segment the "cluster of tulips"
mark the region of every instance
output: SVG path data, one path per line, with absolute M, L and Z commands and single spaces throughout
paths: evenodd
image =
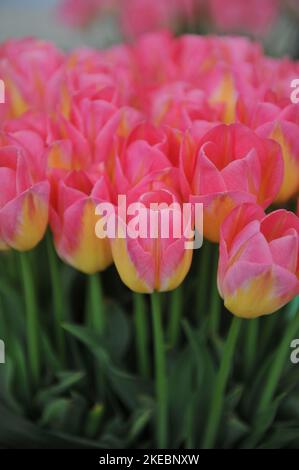
M 236 316 L 252 318 L 274 312 L 299 293 L 299 217 L 295 213 L 282 208 L 274 210 L 266 215 L 264 211 L 274 204 L 290 204 L 297 199 L 299 184 L 299 105 L 291 102 L 291 84 L 299 75 L 299 63 L 266 57 L 259 46 L 243 38 L 186 36 L 175 38 L 166 32 L 144 36 L 133 45 L 120 45 L 102 51 L 83 48 L 65 54 L 49 43 L 37 39 L 10 40 L 0 46 L 0 76 L 5 84 L 5 103 L 0 105 L 0 250 L 30 251 L 42 240 L 49 224 L 58 255 L 66 262 L 81 272 L 91 274 L 105 270 L 113 261 L 123 282 L 134 291 L 144 293 L 176 289 L 188 273 L 192 259 L 192 250 L 185 250 L 185 238 L 98 238 L 95 232 L 97 205 L 102 202 L 117 204 L 118 194 L 125 195 L 130 202 L 142 202 L 149 208 L 151 202 L 203 203 L 204 238 L 220 244 L 218 288 L 227 308 Z
M 281 8 L 287 8 L 291 11 L 298 8 L 298 0 L 174 0 L 61 0 L 58 12 L 63 21 L 72 26 L 86 26 L 97 17 L 108 13 L 116 15 L 119 19 L 120 29 L 126 37 L 136 37 L 146 32 L 159 30 L 166 27 L 177 27 L 180 23 L 194 25 L 198 21 L 208 21 L 219 31 L 245 31 L 260 36 L 266 34 L 278 19 Z

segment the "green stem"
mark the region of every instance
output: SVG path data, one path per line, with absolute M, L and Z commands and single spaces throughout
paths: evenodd
M 283 370 L 285 364 L 290 351 L 290 343 L 295 336 L 299 329 L 299 316 L 298 312 L 299 308 L 299 296 L 297 296 L 291 303 L 288 308 L 291 319 L 286 330 L 283 335 L 283 338 L 273 360 L 270 372 L 265 386 L 262 391 L 260 401 L 257 410 L 257 414 L 261 413 L 268 407 L 272 400 Z
M 148 327 L 144 295 L 136 293 L 133 294 L 134 304 L 134 315 L 136 334 L 136 352 L 138 365 L 138 369 L 141 376 L 145 378 L 149 378 L 150 373 L 150 369 L 148 351 Z
M 221 303 L 221 299 L 218 292 L 217 282 L 218 260 L 219 253 L 218 252 L 218 248 L 213 252 L 214 262 L 213 276 L 212 285 L 210 305 L 209 326 L 210 333 L 215 337 L 218 334 L 220 322 Z
M 89 326 L 95 330 L 98 334 L 102 335 L 105 327 L 105 316 L 104 309 L 103 294 L 100 275 L 96 274 L 88 276 L 88 292 L 89 304 L 88 302 L 89 310 Z
M 98 274 L 88 275 L 88 300 L 87 304 L 88 308 L 88 325 L 98 336 L 103 336 L 105 329 L 105 317 L 103 297 L 103 293 L 100 275 Z M 93 363 L 95 386 L 96 386 L 97 394 L 98 399 L 103 400 L 105 399 L 105 375 L 101 365 L 96 358 Z
M 195 396 L 192 396 L 189 404 L 186 405 L 186 438 L 185 449 L 193 449 L 195 448 L 194 441 L 194 405 L 195 399 L 194 401 Z
M 168 417 L 167 402 L 167 386 L 166 369 L 165 354 L 163 333 L 161 315 L 161 308 L 160 297 L 158 293 L 154 292 L 151 296 L 153 329 L 154 339 L 155 361 L 156 379 L 155 383 L 156 387 L 157 407 L 157 413 L 156 417 L 157 423 L 157 446 L 162 449 L 167 447 L 167 421 Z
M 207 427 L 203 442 L 203 448 L 213 448 L 214 446 L 222 414 L 224 399 L 224 395 L 230 372 L 232 368 L 233 356 L 235 351 L 241 324 L 241 320 L 235 316 L 232 321 L 228 336 L 224 348 L 221 364 L 216 379 L 216 381 L 211 403 L 209 417 L 208 415 Z
M 0 340 L 4 340 L 7 341 L 7 328 L 3 305 L 2 297 L 0 295 Z
M 208 241 L 204 241 L 199 258 L 199 264 L 198 277 L 197 275 L 198 281 L 198 287 L 196 290 L 197 294 L 196 295 L 196 312 L 198 316 L 198 322 L 202 321 L 202 317 L 205 313 L 207 295 L 208 287 L 210 279 L 209 280 L 210 265 L 209 267 L 211 253 L 210 250 L 210 245 Z
M 254 366 L 257 348 L 258 334 L 259 329 L 258 328 L 259 324 L 258 319 L 251 319 L 246 322 L 245 337 L 245 350 L 244 352 L 246 368 L 245 372 L 247 379 L 251 375 Z
M 259 352 L 260 357 L 263 357 L 271 347 L 271 342 L 273 338 L 275 335 L 275 330 L 279 320 L 278 321 L 279 314 L 275 313 L 267 317 L 264 317 L 260 320 L 262 320 L 262 337 L 263 339 Z
M 170 317 L 168 332 L 170 347 L 174 347 L 177 343 L 179 336 L 180 328 L 180 324 L 182 312 L 183 296 L 183 290 L 181 285 L 171 293 Z
M 37 386 L 40 376 L 41 366 L 40 343 L 40 333 L 38 317 L 38 312 L 33 275 L 30 264 L 29 253 L 19 253 L 21 268 L 21 272 L 23 284 L 25 301 L 27 320 L 27 343 L 30 367 L 34 386 Z
M 50 235 L 49 233 L 47 236 L 47 248 L 50 270 L 50 274 L 52 287 L 55 330 L 56 343 L 59 353 L 61 359 L 64 364 L 65 358 L 65 340 L 64 331 L 61 325 L 65 321 L 64 315 L 64 311 L 63 292 L 61 284 L 61 280 L 57 260 L 57 258 Z

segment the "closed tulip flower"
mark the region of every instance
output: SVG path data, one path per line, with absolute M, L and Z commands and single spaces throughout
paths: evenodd
M 230 126 L 222 125 L 216 126 L 201 138 L 195 151 L 187 145 L 187 152 L 183 147 L 181 163 L 184 177 L 189 184 L 190 198 L 192 202 L 201 202 L 204 206 L 204 234 L 210 240 L 216 243 L 219 239 L 219 230 L 222 222 L 232 209 L 240 204 L 248 202 L 257 203 L 264 209 L 271 204 L 276 196 L 281 186 L 283 175 L 283 164 L 279 145 L 271 140 L 259 137 L 255 132 L 240 124 L 235 124 Z
M 152 208 L 151 203 L 160 204 L 166 203 L 168 205 L 173 203 L 177 200 L 169 190 L 163 189 L 142 194 L 137 202 L 142 203 L 145 207 L 135 216 L 129 216 L 127 221 L 119 217 L 118 224 L 123 237 L 110 238 L 114 263 L 123 282 L 132 290 L 139 293 L 151 293 L 155 291 L 171 291 L 180 285 L 189 271 L 192 259 L 192 250 L 186 248 L 185 243 L 188 238 L 188 227 L 186 219 L 187 230 L 183 231 L 184 219 L 179 205 L 172 209 L 157 207 L 156 210 Z M 132 223 L 136 228 L 136 222 L 140 230 L 143 222 L 146 226 L 146 231 L 143 235 L 139 230 L 136 236 L 132 236 L 129 228 Z M 169 220 L 169 232 L 163 236 L 163 232 Z M 175 227 L 181 230 L 181 235 L 176 236 Z M 151 237 L 152 232 L 156 235 Z
M 111 170 L 113 183 L 117 189 L 119 194 L 126 194 L 135 187 L 147 182 L 153 184 L 159 180 L 158 176 L 173 165 L 168 157 L 168 148 L 167 135 L 161 130 L 149 124 L 141 124 L 136 126 L 129 136 L 123 149 L 119 152 L 117 156 L 110 159 L 107 163 Z
M 64 54 L 53 45 L 45 41 L 38 39 L 29 38 L 25 39 L 12 39 L 4 43 L 0 47 L 0 76 L 4 80 L 6 87 L 6 102 L 4 108 L 4 113 L 5 117 L 12 118 L 20 116 L 28 110 L 36 110 L 45 109 L 46 105 L 46 83 L 62 64 L 64 59 Z
M 246 318 L 253 318 L 270 314 L 281 308 L 299 293 L 299 218 L 293 213 L 283 210 L 278 210 L 265 216 L 261 208 L 256 205 L 245 204 L 232 211 L 221 227 L 220 254 L 218 273 L 218 287 L 226 307 L 236 316 Z
M 100 100 L 93 101 L 85 99 L 79 105 L 72 103 L 72 111 L 70 116 L 67 120 L 62 114 L 58 113 L 51 119 L 49 128 L 47 158 L 49 168 L 53 169 L 72 170 L 86 170 L 100 165 L 115 153 L 116 142 L 119 145 L 126 137 L 139 119 L 139 113 L 131 108 L 123 108 L 119 109 L 110 103 Z
M 110 200 L 109 188 L 105 176 L 101 176 L 96 183 L 84 171 L 71 171 L 57 182 L 55 180 L 55 172 L 52 176 L 52 185 L 53 189 L 52 194 L 50 223 L 54 236 L 55 247 L 60 257 L 66 262 L 78 270 L 88 274 L 93 274 L 106 268 L 111 264 L 112 260 L 110 247 L 107 238 L 102 239 L 97 237 L 95 233 L 95 228 L 98 218 L 95 214 L 96 205 L 101 202 Z
M 276 203 L 284 203 L 292 198 L 296 197 L 299 192 L 299 147 L 298 136 L 299 128 L 298 123 L 285 120 L 275 120 L 262 125 L 257 130 L 258 134 L 263 137 L 268 137 L 279 143 L 281 147 L 284 165 L 284 176 L 282 184 L 276 199 Z
M 211 11 L 211 15 L 217 28 L 223 31 L 245 30 L 246 31 L 258 35 L 265 35 L 275 22 L 277 20 L 279 12 L 279 0 L 254 0 L 250 2 L 246 2 L 238 0 L 228 0 L 224 3 L 219 0 L 209 0 L 209 6 Z M 259 13 L 258 17 L 254 13 L 258 7 Z
M 38 181 L 33 179 L 33 172 L 30 171 L 30 166 L 24 152 L 17 146 L 8 145 L 0 148 L 0 184 L 1 188 L 0 201 L 0 250 L 13 248 L 19 251 L 26 251 L 35 247 L 44 236 L 48 222 L 49 202 L 49 185 L 48 181 L 42 180 Z

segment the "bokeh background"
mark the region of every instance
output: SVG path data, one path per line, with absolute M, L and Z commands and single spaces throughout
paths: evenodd
M 69 23 L 75 23 L 73 16 L 64 19 L 61 10 L 62 0 L 0 0 L 0 41 L 13 37 L 35 36 L 54 41 L 58 46 L 68 49 L 82 45 L 87 45 L 99 47 L 103 47 L 122 40 L 122 36 L 119 19 L 115 11 L 107 10 L 101 14 L 92 15 L 92 20 L 83 25 L 75 27 Z M 231 21 L 225 20 L 226 26 L 220 23 L 224 11 L 229 7 L 233 10 L 233 1 L 229 0 L 215 1 L 214 8 L 218 11 L 224 9 L 217 15 L 218 23 L 212 20 L 207 8 L 210 0 L 195 0 L 195 4 L 199 7 L 197 18 L 192 20 L 172 21 L 169 26 L 176 32 L 184 32 L 188 31 L 206 34 L 212 32 L 219 32 L 227 34 L 234 33 L 252 36 L 263 42 L 268 53 L 272 55 L 279 56 L 286 54 L 296 58 L 299 58 L 299 0 L 270 0 L 271 23 L 269 27 L 249 28 L 245 31 L 244 25 L 238 25 L 238 16 L 230 15 Z M 254 0 L 246 0 L 253 19 L 251 24 L 258 23 L 264 3 Z M 71 8 L 77 1 L 70 0 Z M 126 9 L 126 0 L 119 0 L 123 4 Z M 230 26 L 234 23 L 234 28 Z

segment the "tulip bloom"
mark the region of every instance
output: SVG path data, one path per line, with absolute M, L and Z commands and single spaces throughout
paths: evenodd
M 96 236 L 95 232 L 95 228 L 98 218 L 95 214 L 96 205 L 102 202 L 110 200 L 110 192 L 106 177 L 102 176 L 94 183 L 93 178 L 83 171 L 71 171 L 65 176 L 57 181 L 55 181 L 56 173 L 52 172 L 52 195 L 50 221 L 51 226 L 54 236 L 55 247 L 60 257 L 66 262 L 78 270 L 88 274 L 92 274 L 105 269 L 111 264 L 112 260 L 110 247 L 107 238 L 101 239 Z
M 182 149 L 181 165 L 183 178 L 188 182 L 191 202 L 201 202 L 204 206 L 204 234 L 210 240 L 216 243 L 219 239 L 219 230 L 222 222 L 232 209 L 240 204 L 247 202 L 257 202 L 263 209 L 271 204 L 278 192 L 282 182 L 283 174 L 283 164 L 280 149 L 278 144 L 268 139 L 264 139 L 248 128 L 239 124 L 229 126 L 223 125 L 215 127 L 202 137 L 195 151 L 186 141 Z
M 158 89 L 152 96 L 150 114 L 153 122 L 159 125 L 166 125 L 184 131 L 191 127 L 194 122 L 203 120 L 212 121 L 220 120 L 222 110 L 211 106 L 206 97 L 206 93 L 200 89 L 192 88 L 188 83 L 179 82 L 171 84 L 167 84 L 163 87 Z
M 111 174 L 113 182 L 119 194 L 126 194 L 135 187 L 142 185 L 143 181 L 153 184 L 158 181 L 158 175 L 168 168 L 173 167 L 167 155 L 168 149 L 167 135 L 160 129 L 156 128 L 149 124 L 145 123 L 136 126 L 128 137 L 124 147 L 114 156 L 107 161 L 107 165 L 111 170 Z
M 50 43 L 36 39 L 29 38 L 25 39 L 8 40 L 0 48 L 0 76 L 4 80 L 6 87 L 6 103 L 4 107 L 6 116 L 12 118 L 20 116 L 29 109 L 34 110 L 45 109 L 46 83 L 57 70 L 63 62 L 64 55 Z
M 224 300 L 225 305 L 234 315 L 245 318 L 253 318 L 270 314 L 281 308 L 299 293 L 299 218 L 293 213 L 283 210 L 278 210 L 265 216 L 261 208 L 251 204 L 245 204 L 232 211 L 221 227 L 220 254 L 218 273 L 218 285 L 220 294 Z
M 5 250 L 11 248 L 21 251 L 26 251 L 35 247 L 44 236 L 48 222 L 49 192 L 49 185 L 48 181 L 34 181 L 28 162 L 25 157 L 24 152 L 17 146 L 8 145 L 0 147 L 0 184 L 1 188 L 0 201 L 0 250 Z
M 136 111 L 130 108 L 118 108 L 107 102 L 100 100 L 91 101 L 86 99 L 82 101 L 79 105 L 74 104 L 69 120 L 58 112 L 50 122 L 48 137 L 47 139 L 49 146 L 46 153 L 47 162 L 49 169 L 74 170 L 87 170 L 93 167 L 96 168 L 114 155 L 116 146 L 121 144 L 122 140 L 126 138 L 132 129 L 140 119 L 140 114 Z
M 293 122 L 284 120 L 279 120 L 275 121 L 269 122 L 259 127 L 256 132 L 263 137 L 268 137 L 279 143 L 281 147 L 284 164 L 284 178 L 278 194 L 275 200 L 278 203 L 284 203 L 296 196 L 299 192 L 299 144 L 298 140 L 299 130 L 299 126 Z
M 153 209 L 152 203 L 169 205 L 177 201 L 169 190 L 164 189 L 145 193 L 135 203 L 143 203 L 142 210 L 140 205 L 135 207 L 136 211 L 135 217 L 129 215 L 126 221 L 119 215 L 118 224 L 121 235 L 111 239 L 112 254 L 115 265 L 123 282 L 133 291 L 141 293 L 151 293 L 155 291 L 170 291 L 179 286 L 189 271 L 192 259 L 193 250 L 186 248 L 188 226 L 186 221 L 187 230 L 183 231 L 184 225 L 184 219 L 180 206 L 173 206 L 172 209 L 160 206 Z M 133 237 L 129 226 L 136 227 L 136 223 L 139 230 Z M 163 237 L 163 231 L 167 225 L 170 231 Z M 175 236 L 175 229 L 180 229 L 181 236 Z M 147 230 L 142 234 L 143 229 Z
M 299 147 L 298 143 L 299 123 L 299 113 L 297 104 L 289 104 L 289 95 L 287 98 L 282 94 L 267 92 L 266 97 L 271 101 L 262 101 L 256 104 L 242 98 L 238 100 L 238 116 L 239 120 L 255 130 L 258 135 L 264 138 L 270 138 L 276 141 L 280 145 L 284 164 L 284 176 L 281 188 L 276 198 L 276 203 L 283 203 L 295 197 L 299 191 Z M 291 82 L 292 73 L 296 74 L 292 67 L 288 75 L 288 81 L 285 77 L 281 82 L 280 87 L 284 90 L 288 89 Z M 285 69 L 289 69 L 288 62 Z
M 59 5 L 58 13 L 62 20 L 69 25 L 75 27 L 83 27 L 87 25 L 99 12 L 103 6 L 106 0 L 64 0 L 61 5 Z

